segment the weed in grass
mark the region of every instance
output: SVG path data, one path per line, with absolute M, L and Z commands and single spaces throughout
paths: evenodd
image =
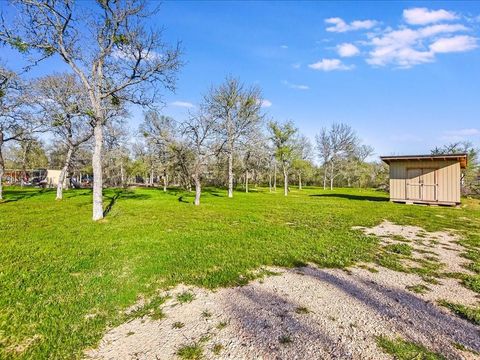
M 176 298 L 179 303 L 188 303 L 193 301 L 195 297 L 195 296 L 192 292 L 186 291 L 185 292 L 178 294 Z
M 228 324 L 228 322 L 224 321 L 222 321 L 220 322 L 216 325 L 216 327 L 219 331 L 220 330 L 224 329 Z
M 218 343 L 214 345 L 212 349 L 213 354 L 217 356 L 220 355 L 220 354 L 224 347 L 222 344 L 221 344 Z
M 412 241 L 408 239 L 401 235 L 397 234 L 394 234 L 390 236 L 391 239 L 396 241 L 403 242 L 410 242 Z
M 385 352 L 391 355 L 398 360 L 410 360 L 414 359 L 429 360 L 446 360 L 446 358 L 440 354 L 428 350 L 428 349 L 421 345 L 398 338 L 393 340 L 382 336 L 377 338 L 377 345 Z
M 462 283 L 469 289 L 477 293 L 480 293 L 480 275 L 466 275 L 463 280 Z
M 176 353 L 181 359 L 186 360 L 198 360 L 203 358 L 203 349 L 201 345 L 197 343 L 196 343 L 188 345 L 184 345 L 179 348 Z
M 172 328 L 177 329 L 183 328 L 186 325 L 182 322 L 176 321 L 178 322 L 174 322 L 172 325 Z
M 293 341 L 290 335 L 289 335 L 286 334 L 279 337 L 279 343 L 283 345 L 287 345 L 292 343 Z
M 386 251 L 393 253 L 398 254 L 409 256 L 412 254 L 412 248 L 410 245 L 402 243 L 403 244 L 393 244 L 387 245 L 384 247 Z
M 131 336 L 135 334 L 136 333 L 132 331 L 129 331 L 129 333 L 128 331 L 126 335 L 128 336 L 126 337 Z
M 419 284 L 415 285 L 407 286 L 406 288 L 411 291 L 416 293 L 423 294 L 431 290 L 431 289 L 426 286 L 422 284 Z
M 205 309 L 202 313 L 202 317 L 206 318 L 210 318 L 212 315 L 212 313 L 210 311 L 206 310 Z
M 299 314 L 306 314 L 310 313 L 310 310 L 306 307 L 297 307 L 295 310 L 296 313 Z
M 439 300 L 438 304 L 445 307 L 449 309 L 458 316 L 467 320 L 472 323 L 476 325 L 480 325 L 480 307 L 471 307 L 459 304 L 452 303 L 445 300 Z

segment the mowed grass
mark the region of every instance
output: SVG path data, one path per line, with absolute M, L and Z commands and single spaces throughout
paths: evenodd
M 68 190 L 62 202 L 55 201 L 55 191 L 6 188 L 4 202 L 0 203 L 0 358 L 81 358 L 85 349 L 96 345 L 107 327 L 121 323 L 129 317 L 123 311 L 136 302 L 140 296 L 149 298 L 159 290 L 182 282 L 209 288 L 242 284 L 253 277 L 253 271 L 263 265 L 296 266 L 310 261 L 324 267 L 346 267 L 356 262 L 373 260 L 379 248 L 377 239 L 352 230 L 352 226 L 374 226 L 386 219 L 397 223 L 423 226 L 426 230 L 455 229 L 464 233 L 464 243 L 475 253 L 480 245 L 480 206 L 477 200 L 465 200 L 462 209 L 400 205 L 387 202 L 387 193 L 368 190 L 337 189 L 331 192 L 312 187 L 301 191 L 293 189 L 288 197 L 262 189 L 248 193 L 236 192 L 233 199 L 227 199 L 225 190 L 207 189 L 202 197 L 202 206 L 193 206 L 193 194 L 172 189 L 165 193 L 161 189 L 105 190 L 105 207 L 111 208 L 105 220 L 95 223 L 91 221 L 91 190 Z

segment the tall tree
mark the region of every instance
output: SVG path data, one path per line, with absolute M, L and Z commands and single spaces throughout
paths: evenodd
M 198 206 L 200 202 L 202 183 L 202 177 L 208 164 L 208 160 L 212 155 L 214 151 L 212 140 L 215 123 L 213 119 L 207 114 L 201 111 L 196 114 L 191 116 L 189 120 L 183 123 L 183 133 L 186 137 L 188 143 L 194 157 L 192 165 L 192 174 L 195 185 L 195 199 L 194 204 Z
M 89 108 L 88 103 L 89 101 L 83 88 L 74 75 L 65 73 L 63 74 L 51 75 L 38 79 L 33 86 L 35 90 L 34 94 L 38 100 L 38 104 L 43 110 L 48 123 L 48 128 L 54 135 L 58 149 L 63 145 L 65 150 L 64 159 L 57 186 L 56 199 L 60 201 L 63 197 L 63 189 L 65 181 L 72 164 L 72 160 L 81 146 L 92 138 L 93 134 L 93 129 L 89 121 L 89 117 L 87 114 Z
M 24 110 L 25 105 L 27 100 L 24 94 L 26 88 L 17 74 L 5 68 L 0 66 L 0 199 L 3 199 L 3 185 L 2 180 L 5 169 L 5 162 L 3 153 L 5 145 L 13 141 L 19 141 L 25 137 L 28 122 L 27 115 Z
M 210 93 L 204 99 L 207 111 L 212 118 L 217 121 L 217 129 L 221 137 L 222 144 L 221 148 L 225 151 L 228 161 L 228 197 L 233 197 L 233 167 L 235 154 L 238 150 L 239 143 L 259 126 L 263 118 L 261 111 L 261 106 L 262 102 L 260 89 L 256 87 L 246 87 L 237 79 L 228 77 L 224 83 L 217 87 L 212 89 Z
M 334 124 L 329 129 L 323 128 L 320 133 L 316 138 L 317 144 L 317 149 L 319 156 L 322 160 L 324 171 L 324 188 L 326 188 L 326 180 L 328 175 L 330 182 L 330 189 L 333 189 L 334 180 L 339 174 L 338 170 L 343 160 L 352 154 L 358 146 L 359 140 L 354 130 L 348 124 Z
M 161 115 L 156 111 L 151 110 L 146 113 L 143 122 L 140 126 L 140 132 L 147 141 L 149 147 L 152 149 L 162 168 L 163 186 L 165 192 L 167 190 L 168 182 L 168 166 L 171 154 L 171 146 L 174 140 L 174 134 L 177 130 L 175 120 L 170 117 Z
M 269 123 L 269 128 L 271 136 L 271 140 L 274 146 L 275 152 L 275 156 L 280 163 L 281 164 L 284 177 L 284 195 L 288 196 L 288 178 L 291 165 L 295 157 L 294 150 L 295 152 L 295 137 L 298 130 L 294 126 L 292 122 L 287 122 L 283 124 L 273 121 Z
M 103 219 L 103 191 L 102 152 L 104 141 L 104 126 L 108 119 L 107 113 L 111 104 L 116 104 L 122 101 L 143 106 L 149 106 L 156 103 L 159 86 L 174 90 L 177 70 L 181 67 L 179 46 L 169 47 L 162 41 L 161 32 L 148 29 L 146 23 L 154 12 L 148 10 L 144 2 L 125 0 L 100 0 L 94 3 L 87 3 L 68 1 L 34 0 L 17 0 L 13 2 L 18 13 L 16 21 L 9 23 L 3 21 L 0 30 L 0 40 L 24 53 L 36 55 L 34 63 L 56 54 L 68 64 L 81 82 L 90 102 L 89 116 L 94 128 L 94 148 L 92 162 L 94 176 L 93 191 L 93 220 Z

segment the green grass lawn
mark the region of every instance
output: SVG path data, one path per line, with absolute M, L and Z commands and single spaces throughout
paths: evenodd
M 252 277 L 250 272 L 263 265 L 293 266 L 311 261 L 325 267 L 344 267 L 359 261 L 374 260 L 379 245 L 377 240 L 350 229 L 356 225 L 373 226 L 385 219 L 398 223 L 423 226 L 426 230 L 455 229 L 463 232 L 478 271 L 480 259 L 477 255 L 480 244 L 480 206 L 477 200 L 464 200 L 463 208 L 408 206 L 388 202 L 386 193 L 367 190 L 339 189 L 332 191 L 310 188 L 300 191 L 294 189 L 286 199 L 280 191 L 271 193 L 264 189 L 247 193 L 236 192 L 234 199 L 228 199 L 224 190 L 207 189 L 198 208 L 192 204 L 194 194 L 173 190 L 166 193 L 159 189 L 140 189 L 132 191 L 108 190 L 105 194 L 105 206 L 111 205 L 106 219 L 96 223 L 91 221 L 91 190 L 68 190 L 62 202 L 55 201 L 55 191 L 6 188 L 4 202 L 0 204 L 0 358 L 80 358 L 84 349 L 96 344 L 108 326 L 113 326 L 127 319 L 122 310 L 136 302 L 139 296 L 151 297 L 157 290 L 183 282 L 211 288 L 239 284 Z

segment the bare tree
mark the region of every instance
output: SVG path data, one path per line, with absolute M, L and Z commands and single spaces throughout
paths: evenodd
M 94 176 L 93 193 L 93 220 L 103 219 L 102 194 L 103 190 L 102 153 L 104 138 L 103 130 L 108 118 L 107 113 L 111 104 L 117 104 L 122 101 L 148 107 L 157 101 L 159 85 L 173 91 L 176 80 L 175 76 L 181 64 L 179 46 L 170 48 L 162 41 L 161 32 L 146 29 L 146 21 L 154 12 L 149 12 L 144 2 L 125 0 L 103 0 L 93 3 L 74 3 L 70 1 L 32 0 L 18 0 L 13 2 L 19 15 L 12 24 L 2 20 L 0 31 L 0 40 L 24 53 L 35 55 L 34 63 L 56 54 L 68 64 L 81 82 L 90 102 L 89 116 L 94 128 L 94 148 L 92 162 Z
M 226 152 L 228 160 L 228 197 L 233 197 L 233 168 L 234 156 L 242 139 L 253 131 L 259 126 L 263 118 L 261 111 L 261 93 L 258 87 L 251 87 L 247 88 L 235 78 L 227 78 L 223 84 L 213 89 L 205 98 L 205 104 L 207 111 L 213 119 L 217 120 L 217 129 L 222 139 L 221 149 Z
M 157 111 L 147 111 L 143 122 L 140 126 L 140 133 L 144 136 L 159 162 L 162 168 L 163 185 L 164 191 L 167 191 L 168 181 L 168 166 L 171 154 L 171 145 L 174 139 L 174 133 L 177 131 L 175 121 L 173 118 L 167 116 L 159 115 Z
M 215 125 L 215 121 L 207 114 L 201 111 L 199 111 L 196 115 L 191 115 L 189 120 L 183 123 L 183 133 L 186 137 L 190 148 L 191 148 L 194 155 L 192 166 L 192 175 L 195 185 L 195 205 L 200 205 L 201 189 L 202 178 L 207 166 L 209 157 L 214 153 L 212 142 L 213 141 L 212 137 Z
M 357 147 L 359 141 L 353 129 L 349 125 L 343 124 L 333 124 L 329 130 L 323 128 L 320 133 L 316 138 L 318 155 L 322 160 L 324 171 L 324 188 L 326 188 L 327 175 L 330 182 L 330 189 L 333 189 L 334 180 L 338 175 L 338 167 L 342 161 L 353 153 Z
M 288 180 L 289 170 L 294 159 L 295 141 L 295 137 L 298 130 L 294 126 L 292 122 L 287 122 L 283 124 L 276 122 L 269 122 L 269 128 L 271 135 L 271 140 L 274 146 L 276 159 L 281 163 L 284 177 L 284 195 L 288 196 Z
M 0 66 L 0 199 L 3 199 L 3 189 L 2 180 L 5 169 L 5 162 L 3 153 L 4 147 L 7 143 L 14 141 L 20 141 L 26 137 L 26 133 L 28 118 L 24 108 L 26 103 L 26 97 L 24 96 L 25 86 L 20 79 L 17 74 Z
M 48 123 L 48 127 L 52 132 L 57 142 L 57 148 L 64 144 L 66 153 L 64 163 L 62 167 L 57 186 L 56 200 L 61 200 L 63 197 L 63 189 L 66 178 L 71 167 L 72 160 L 79 147 L 92 138 L 93 134 L 93 129 L 89 121 L 89 116 L 85 113 L 89 110 L 88 99 L 83 88 L 74 75 L 70 74 L 58 74 L 44 77 L 37 80 L 34 84 L 34 95 L 40 108 L 44 111 Z
M 323 186 L 324 190 L 326 189 L 327 179 L 328 174 L 327 171 L 327 166 L 331 160 L 332 156 L 332 148 L 330 140 L 329 132 L 326 128 L 322 128 L 319 134 L 316 135 L 316 147 L 318 154 L 318 156 L 322 162 L 322 165 L 324 169 L 323 174 Z

